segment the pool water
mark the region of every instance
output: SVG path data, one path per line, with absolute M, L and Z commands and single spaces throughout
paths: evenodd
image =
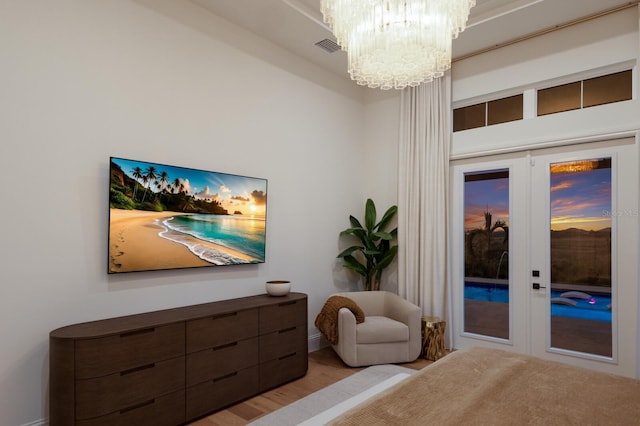
M 505 303 L 509 303 L 509 296 L 508 287 L 503 285 L 480 284 L 472 283 L 465 283 L 464 294 L 464 298 L 467 299 Z
M 591 300 L 572 298 L 570 299 L 578 303 L 574 306 L 551 303 L 551 315 L 563 316 L 586 319 L 611 322 L 612 315 L 610 307 L 611 305 L 611 295 L 593 294 Z M 509 297 L 508 286 L 498 285 L 467 282 L 469 283 L 465 283 L 464 294 L 464 298 L 474 300 L 489 301 L 501 303 L 509 303 Z M 559 297 L 565 291 L 556 291 L 554 290 L 550 293 L 552 298 Z

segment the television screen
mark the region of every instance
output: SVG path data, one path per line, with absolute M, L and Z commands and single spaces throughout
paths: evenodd
M 114 273 L 243 264 L 265 263 L 265 254 L 267 195 L 267 180 L 259 178 L 111 157 L 110 162 L 108 273 Z

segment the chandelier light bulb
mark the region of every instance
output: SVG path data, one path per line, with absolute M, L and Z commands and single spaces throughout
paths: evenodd
M 390 89 L 402 89 L 408 86 L 416 86 L 442 76 L 451 65 L 451 53 L 452 39 L 456 38 L 465 28 L 470 9 L 475 5 L 476 0 L 321 0 L 321 10 L 325 21 L 331 29 L 342 49 L 347 51 L 348 59 L 348 70 L 351 78 L 359 84 L 373 88 Z

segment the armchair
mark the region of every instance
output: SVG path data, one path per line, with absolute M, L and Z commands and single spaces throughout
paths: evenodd
M 421 323 L 422 309 L 395 294 L 384 291 L 363 291 L 357 292 L 336 293 L 335 295 L 347 297 L 353 300 L 363 311 L 365 315 L 365 321 L 357 325 L 355 316 L 349 309 L 343 308 L 338 311 L 338 342 L 332 346 L 335 351 L 348 366 L 355 367 L 378 364 L 412 362 L 419 356 L 421 349 Z

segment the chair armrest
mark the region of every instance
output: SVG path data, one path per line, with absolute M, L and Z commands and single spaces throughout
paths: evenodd
M 401 322 L 407 325 L 409 329 L 410 353 L 412 358 L 416 358 L 420 355 L 422 340 L 422 308 L 421 308 L 397 295 L 389 293 L 385 304 L 385 308 L 388 317 Z
M 345 363 L 350 366 L 357 366 L 356 331 L 356 319 L 353 313 L 348 308 L 341 308 L 338 313 L 338 343 L 332 346 L 334 349 Z
M 338 313 L 338 330 L 339 340 L 342 340 L 344 338 L 349 339 L 352 335 L 355 343 L 356 327 L 356 319 L 354 314 L 347 308 L 341 308 Z

